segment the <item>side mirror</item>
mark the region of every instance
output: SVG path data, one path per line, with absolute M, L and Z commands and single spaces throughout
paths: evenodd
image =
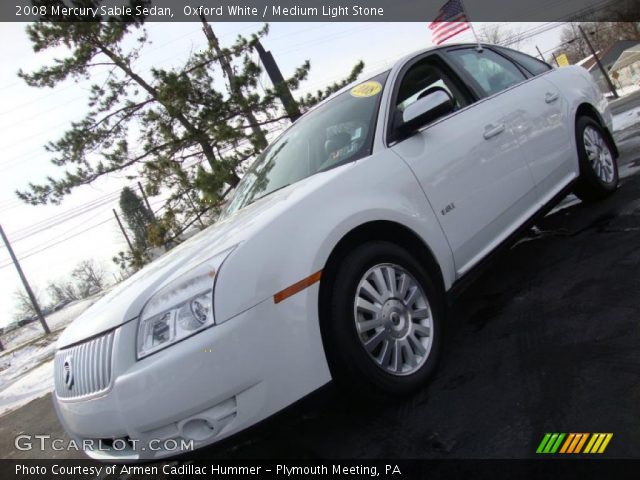
M 437 119 L 454 111 L 454 103 L 452 98 L 448 92 L 441 88 L 436 87 L 417 100 L 406 108 L 402 114 L 402 123 L 399 127 L 400 131 L 405 135 L 412 133 L 425 125 Z

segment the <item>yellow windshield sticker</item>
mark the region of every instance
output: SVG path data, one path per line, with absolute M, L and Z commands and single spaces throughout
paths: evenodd
M 378 94 L 383 89 L 380 83 L 376 81 L 369 81 L 358 85 L 352 88 L 350 92 L 352 96 L 361 98 L 370 97 Z

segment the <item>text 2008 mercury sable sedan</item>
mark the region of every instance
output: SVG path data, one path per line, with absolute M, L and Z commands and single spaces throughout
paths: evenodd
M 280 410 L 333 379 L 374 397 L 400 395 L 415 391 L 432 372 L 439 349 L 446 298 L 480 262 L 571 189 L 584 200 L 603 198 L 617 188 L 616 148 L 611 135 L 611 117 L 607 103 L 586 70 L 579 67 L 555 68 L 524 54 L 499 47 L 458 45 L 418 52 L 399 61 L 392 69 L 345 89 L 307 113 L 269 146 L 245 175 L 220 221 L 143 269 L 88 309 L 60 336 L 55 362 L 55 406 L 62 423 L 74 440 L 103 441 L 101 448 L 86 451 L 93 458 L 151 458 L 175 453 L 166 448 L 147 448 L 153 440 L 190 441 L 196 447 L 210 444 L 250 426 Z

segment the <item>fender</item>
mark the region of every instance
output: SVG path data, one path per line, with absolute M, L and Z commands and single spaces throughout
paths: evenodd
M 356 162 L 322 174 L 328 176 L 307 183 L 287 196 L 269 222 L 265 222 L 258 232 L 239 245 L 226 261 L 220 272 L 215 294 L 217 321 L 224 321 L 271 297 L 276 293 L 323 269 L 333 249 L 345 235 L 360 225 L 374 221 L 389 221 L 403 225 L 417 234 L 431 250 L 442 272 L 445 290 L 450 287 L 455 278 L 452 252 L 434 214 L 413 174 L 403 161 L 386 149 Z M 242 288 L 238 288 L 237 278 L 243 278 Z M 370 185 L 363 194 L 362 183 Z M 297 232 L 293 238 L 289 232 Z
M 577 117 L 580 110 L 587 106 L 589 111 L 604 128 L 611 142 L 615 146 L 615 142 L 612 135 L 613 127 L 612 116 L 608 101 L 597 85 L 588 71 L 582 67 L 578 66 L 570 66 L 555 70 L 553 75 L 548 75 L 546 78 L 555 85 L 560 90 L 567 102 L 567 118 L 574 121 Z M 574 136 L 570 140 L 574 149 L 576 148 L 576 140 Z M 618 155 L 617 147 L 615 147 L 615 156 Z

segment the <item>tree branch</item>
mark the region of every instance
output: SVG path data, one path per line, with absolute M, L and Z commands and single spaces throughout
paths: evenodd
M 87 126 L 87 130 L 91 130 L 103 123 L 112 117 L 128 109 L 134 109 L 134 112 L 138 110 L 144 106 L 157 100 L 152 98 L 136 104 L 131 105 L 127 105 L 117 110 L 110 113 L 94 123 L 94 124 L 88 127 Z M 131 113 L 127 114 L 130 115 Z

